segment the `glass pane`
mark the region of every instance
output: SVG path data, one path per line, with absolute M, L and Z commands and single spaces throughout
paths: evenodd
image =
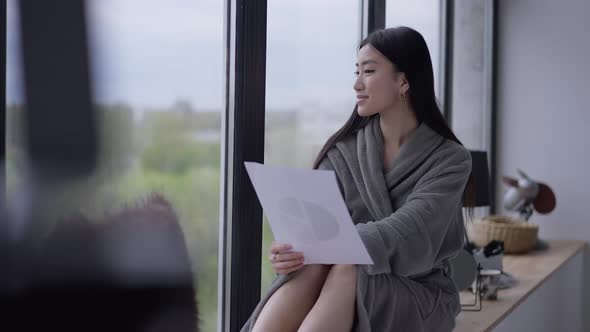
M 411 1 L 395 0 L 388 0 L 386 3 L 386 27 L 407 26 L 421 33 L 426 41 L 431 57 L 433 65 L 436 93 L 440 100 L 439 80 L 441 67 L 440 60 L 441 49 L 440 34 L 440 21 L 441 15 L 440 0 L 415 0 Z
M 265 155 L 265 163 L 300 168 L 311 168 L 318 152 L 329 137 L 344 124 L 353 111 L 355 103 L 355 96 L 353 88 L 356 54 L 356 48 L 359 42 L 359 0 L 297 1 L 268 0 L 266 108 Z M 266 292 L 275 275 L 267 259 L 272 236 L 266 219 L 263 225 L 262 281 L 262 294 Z
M 454 20 L 453 24 L 454 36 L 453 40 L 452 89 L 451 121 L 452 128 L 461 142 L 469 149 L 476 150 L 488 151 L 488 168 L 493 162 L 489 153 L 491 138 L 491 116 L 486 105 L 490 92 L 491 85 L 487 84 L 491 63 L 487 64 L 488 51 L 485 43 L 486 29 L 485 0 L 460 0 L 454 2 Z M 477 218 L 489 215 L 490 207 L 475 208 L 473 215 Z
M 160 192 L 172 203 L 183 230 L 195 277 L 200 327 L 201 331 L 217 331 L 218 241 L 221 114 L 223 103 L 223 1 L 211 0 L 188 1 L 182 0 L 165 1 L 145 0 L 94 0 L 89 2 L 89 13 L 96 99 L 104 122 L 105 136 L 110 153 L 118 162 L 111 166 L 111 180 L 105 184 L 99 195 L 108 206 L 123 204 L 152 192 Z
M 485 0 L 470 1 L 456 1 L 455 5 L 454 22 L 453 60 L 452 113 L 452 127 L 458 137 L 468 148 L 478 150 L 487 150 L 489 141 L 489 116 L 485 110 L 486 87 L 485 36 Z
M 21 173 L 24 168 L 24 147 L 22 135 L 22 116 L 24 105 L 24 94 L 22 90 L 22 73 L 19 18 L 16 0 L 8 0 L 7 5 L 6 68 L 6 177 L 7 193 L 13 192 L 16 187 L 22 182 L 22 175 Z M 12 196 L 9 193 L 8 198 Z
M 133 213 L 157 193 L 171 204 L 174 216 L 182 231 L 196 290 L 193 295 L 198 307 L 198 322 L 200 331 L 217 331 L 218 250 L 221 114 L 223 107 L 223 50 L 223 1 L 213 0 L 184 1 L 124 0 L 87 0 L 88 29 L 94 101 L 98 111 L 101 149 L 96 173 L 85 178 L 54 185 L 48 204 L 56 206 L 48 217 L 57 226 L 60 221 L 81 213 L 88 221 L 99 223 L 122 213 Z M 17 25 L 16 0 L 8 0 L 7 96 L 8 160 L 9 190 L 18 191 L 22 148 L 18 115 L 23 107 Z M 143 211 L 148 219 L 158 219 L 162 210 Z M 131 241 L 141 237 L 131 232 L 123 239 Z M 121 253 L 115 250 L 114 257 Z

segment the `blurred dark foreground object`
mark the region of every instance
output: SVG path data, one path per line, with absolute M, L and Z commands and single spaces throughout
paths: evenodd
M 128 207 L 116 214 L 108 215 L 102 220 L 89 220 L 81 216 L 61 222 L 49 236 L 39 243 L 0 244 L 0 311 L 3 318 L 0 324 L 0 330 L 13 331 L 198 331 L 196 296 L 187 248 L 178 220 L 170 204 L 161 195 L 153 195 L 136 206 Z

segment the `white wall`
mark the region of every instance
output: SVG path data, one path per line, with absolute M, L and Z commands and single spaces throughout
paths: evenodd
M 534 214 L 530 221 L 540 225 L 540 238 L 556 238 L 590 240 L 590 173 L 590 0 L 503 0 L 499 5 L 497 110 L 498 114 L 497 155 L 498 175 L 516 175 L 516 168 L 521 168 L 532 177 L 547 183 L 554 189 L 557 197 L 557 208 L 547 216 Z M 585 285 L 583 290 L 584 298 L 584 331 L 590 331 L 590 286 Z M 587 246 L 584 256 L 584 280 L 590 280 L 590 253 Z M 502 183 L 496 189 L 497 201 L 501 202 L 502 195 L 506 188 Z

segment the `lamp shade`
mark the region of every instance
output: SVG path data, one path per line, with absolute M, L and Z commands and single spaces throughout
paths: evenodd
M 474 183 L 473 182 L 474 188 L 471 189 L 475 191 L 475 207 L 490 206 L 490 186 L 488 162 L 486 151 L 480 151 L 470 150 L 472 162 L 472 169 L 471 173 Z M 466 206 L 466 198 L 464 194 L 463 201 L 463 206 Z M 469 195 L 468 191 L 466 191 L 466 195 Z

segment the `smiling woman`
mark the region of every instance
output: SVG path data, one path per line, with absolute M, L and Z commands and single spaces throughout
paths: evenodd
M 432 66 L 428 49 L 423 37 L 416 31 L 406 26 L 375 31 L 361 42 L 357 56 L 358 74 L 353 86 L 360 99 L 346 123 L 326 143 L 315 161 L 314 168 L 334 171 L 343 197 L 358 232 L 374 263 L 370 265 L 352 265 L 302 264 L 305 260 L 301 253 L 292 252 L 290 244 L 277 243 L 272 246 L 270 260 L 278 276 L 241 331 L 297 330 L 302 331 L 451 331 L 460 310 L 459 295 L 453 280 L 449 260 L 462 249 L 464 230 L 462 208 L 462 200 L 466 185 L 472 184 L 470 155 L 447 125 L 436 102 Z M 467 206 L 473 206 L 472 196 L 467 198 Z

